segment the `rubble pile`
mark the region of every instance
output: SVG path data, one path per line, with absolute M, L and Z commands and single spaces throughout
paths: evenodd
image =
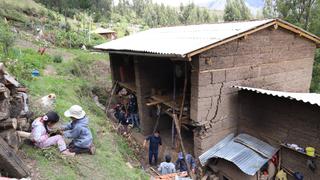
M 6 176 L 18 178 L 26 177 L 29 175 L 29 171 L 20 158 L 16 154 L 21 144 L 21 139 L 19 135 L 19 131 L 28 131 L 30 128 L 30 123 L 28 119 L 29 115 L 28 104 L 28 97 L 26 93 L 27 89 L 23 87 L 11 76 L 5 71 L 4 64 L 0 62 L 0 160 L 1 164 L 0 169 L 0 176 Z

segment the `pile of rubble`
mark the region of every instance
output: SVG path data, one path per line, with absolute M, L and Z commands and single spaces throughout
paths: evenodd
M 1 164 L 0 169 L 0 176 L 5 176 L 19 178 L 25 177 L 29 176 L 29 171 L 25 164 L 22 161 L 16 154 L 21 144 L 21 139 L 19 135 L 19 131 L 28 131 L 30 128 L 30 123 L 28 119 L 29 115 L 28 104 L 27 106 L 28 97 L 26 93 L 26 88 L 22 87 L 16 80 L 5 71 L 3 63 L 0 63 L 0 160 Z

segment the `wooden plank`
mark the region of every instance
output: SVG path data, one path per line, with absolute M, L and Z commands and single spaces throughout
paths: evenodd
M 1 137 L 0 139 L 0 154 L 1 170 L 5 171 L 4 172 L 0 172 L 2 175 L 6 175 L 10 177 L 17 178 L 24 178 L 29 176 L 30 175 L 30 171 L 24 163 L 17 155 L 8 145 Z
M 0 124 L 0 128 L 1 130 L 12 129 L 10 128 L 14 129 L 17 129 L 17 119 L 13 118 L 9 119 L 7 119 L 3 121 L 2 120 Z
M 182 151 L 182 153 L 186 160 L 186 152 L 182 137 L 181 132 L 179 121 L 176 115 L 177 114 L 173 114 L 173 118 L 176 128 L 178 137 L 179 137 L 181 147 Z M 192 179 L 195 179 L 195 176 L 191 170 L 190 166 L 187 163 L 187 170 L 189 175 L 190 175 Z
M 319 46 L 320 40 L 320 38 L 315 35 L 308 32 L 301 28 L 294 25 L 288 23 L 280 19 L 279 20 L 278 18 L 276 23 L 280 26 L 286 29 L 294 32 L 298 34 L 300 34 L 305 37 L 311 40 L 316 42 Z
M 181 104 L 182 100 L 182 96 L 178 96 L 176 97 L 176 101 L 174 101 L 172 100 L 172 96 L 168 95 L 155 95 L 151 96 L 151 98 L 164 104 L 165 105 L 175 109 L 175 110 L 179 110 L 179 106 L 177 105 Z
M 19 137 L 17 132 L 13 129 L 8 129 L 10 130 L 1 131 L 0 133 L 0 137 L 4 139 L 10 147 L 16 151 L 18 151 L 19 147 L 21 143 L 21 141 L 20 137 Z
M 127 89 L 135 93 L 136 93 L 136 88 L 135 83 L 128 83 L 122 82 L 118 82 L 118 84 L 122 87 Z
M 181 121 L 181 123 L 188 124 L 190 124 L 187 122 L 191 119 L 190 118 L 189 116 L 184 116 L 186 115 L 182 116 Z M 171 112 L 165 111 L 164 112 L 172 118 L 173 118 L 173 114 Z
M 152 106 L 162 103 L 159 101 L 154 101 L 146 103 L 147 106 Z

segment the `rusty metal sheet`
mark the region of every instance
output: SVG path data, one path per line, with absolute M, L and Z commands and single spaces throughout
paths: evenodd
M 225 138 L 207 151 L 198 158 L 203 166 L 208 162 L 209 159 L 214 158 L 220 158 L 224 159 L 233 163 L 240 168 L 240 170 L 247 174 L 252 176 L 256 174 L 260 169 L 278 150 L 270 145 L 254 137 L 247 134 L 240 134 L 234 138 L 232 133 Z

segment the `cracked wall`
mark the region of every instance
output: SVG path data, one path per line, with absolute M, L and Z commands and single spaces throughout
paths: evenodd
M 315 48 L 315 44 L 305 39 L 286 30 L 280 28 L 276 30 L 270 28 L 262 30 L 251 35 L 246 38 L 236 40 L 214 48 L 204 52 L 192 60 L 193 71 L 191 77 L 191 103 L 190 115 L 192 120 L 200 127 L 194 135 L 195 149 L 195 154 L 199 155 L 211 147 L 228 134 L 233 132 L 237 132 L 238 124 L 238 99 L 237 90 L 230 87 L 234 85 L 239 85 L 273 90 L 297 92 L 308 92 L 310 86 Z

